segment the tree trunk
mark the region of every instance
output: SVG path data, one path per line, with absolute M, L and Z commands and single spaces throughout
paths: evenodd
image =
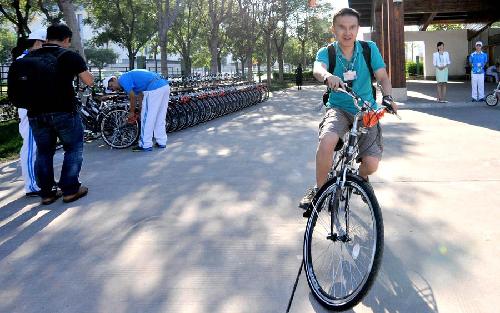
M 272 75 L 272 59 L 271 40 L 270 35 L 266 35 L 265 40 L 266 51 L 267 75 L 267 85 L 270 90 L 271 85 Z
M 135 67 L 135 58 L 136 52 L 135 54 L 130 46 L 129 48 L 127 48 L 129 60 L 129 71 L 134 69 Z
M 258 74 L 259 83 L 261 83 L 261 65 L 260 60 L 257 64 L 257 68 Z
M 222 71 L 222 63 L 221 52 L 218 48 L 217 51 L 217 73 L 221 73 Z
M 72 39 L 72 46 L 79 52 L 82 57 L 86 60 L 79 27 L 75 12 L 74 6 L 71 0 L 58 0 L 58 5 L 64 16 L 64 19 L 68 26 L 73 32 Z
M 210 38 L 208 43 L 211 56 L 211 63 L 210 68 L 211 74 L 217 74 L 218 72 L 218 37 L 214 35 L 213 34 Z
M 283 52 L 283 48 L 277 46 L 277 54 L 279 69 L 279 82 L 283 83 L 284 81 L 284 63 Z
M 165 41 L 160 39 L 160 51 L 161 59 L 160 63 L 161 71 L 162 76 L 167 77 L 168 75 L 168 71 L 167 52 L 167 44 L 165 39 Z M 163 37 L 166 39 L 167 36 Z
M 250 81 L 254 81 L 252 64 L 253 66 L 252 57 L 253 51 L 252 49 L 248 49 L 247 52 L 247 80 Z
M 305 56 L 305 41 L 301 41 L 301 59 L 302 67 L 305 67 L 306 63 Z

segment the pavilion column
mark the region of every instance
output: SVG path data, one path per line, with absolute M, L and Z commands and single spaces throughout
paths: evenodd
M 381 53 L 383 56 L 383 47 L 382 42 L 383 44 L 382 31 L 382 4 L 381 0 L 374 0 L 372 3 L 372 17 L 371 21 L 372 27 L 372 31 L 371 38 L 376 44 L 378 46 Z
M 387 67 L 387 71 L 393 88 L 393 96 L 396 101 L 407 101 L 407 94 L 405 72 L 405 60 L 404 37 L 404 8 L 402 2 L 394 2 L 394 0 L 378 0 L 380 2 L 380 11 L 381 21 L 379 22 L 381 29 L 381 35 L 378 43 L 382 56 Z M 374 18 L 376 23 L 377 7 L 375 6 Z M 376 24 L 374 28 L 378 27 Z
M 389 71 L 390 69 L 390 77 L 393 89 L 393 94 L 394 98 L 400 101 L 407 101 L 407 93 L 405 73 L 405 57 L 404 34 L 404 6 L 403 1 L 398 1 L 388 0 L 389 4 L 389 28 L 390 62 Z

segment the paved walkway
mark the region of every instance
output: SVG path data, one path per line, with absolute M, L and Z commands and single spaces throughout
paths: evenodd
M 56 203 L 47 207 L 38 206 L 38 199 L 24 198 L 17 160 L 0 165 L 0 312 L 129 312 L 272 313 L 285 311 L 301 258 L 302 239 L 305 223 L 295 206 L 306 188 L 313 182 L 317 125 L 322 113 L 317 110 L 323 87 L 306 86 L 301 93 L 292 89 L 277 93 L 267 102 L 193 128 L 169 135 L 168 149 L 135 154 L 128 150 L 110 150 L 100 141 L 85 145 L 85 158 L 81 178 L 90 188 L 89 196 L 71 204 Z M 390 116 L 384 118 L 385 146 L 384 162 L 372 181 L 384 213 L 386 244 L 382 270 L 374 287 L 365 300 L 351 312 L 429 313 L 494 312 L 500 305 L 498 282 L 500 250 L 495 238 L 499 238 L 500 166 L 496 142 L 500 142 L 500 108 L 477 104 L 472 108 L 402 110 L 402 121 Z M 292 308 L 292 313 L 326 312 L 312 299 L 303 275 Z M 59 152 L 56 157 L 59 167 L 62 157 Z

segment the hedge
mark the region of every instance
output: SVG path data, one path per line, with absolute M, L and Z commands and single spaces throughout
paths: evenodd
M 309 80 L 314 79 L 312 71 L 304 71 L 303 74 L 303 80 Z M 286 80 L 295 81 L 295 73 L 283 73 L 283 77 L 285 81 Z M 279 78 L 279 72 L 275 72 L 277 71 L 273 72 L 273 79 L 276 80 Z
M 407 61 L 405 65 L 405 70 L 407 74 L 415 76 L 416 74 L 417 76 L 417 63 L 412 61 Z M 418 75 L 423 75 L 423 63 L 419 62 L 418 65 Z

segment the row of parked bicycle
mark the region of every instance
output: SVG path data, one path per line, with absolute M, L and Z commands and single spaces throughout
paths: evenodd
M 172 132 L 193 126 L 267 100 L 269 95 L 266 85 L 249 82 L 234 83 L 200 88 L 192 88 L 188 91 L 184 91 L 174 88 L 171 94 L 166 120 L 166 132 Z M 129 109 L 128 97 L 123 94 L 106 95 L 97 87 L 92 89 L 86 88 L 79 93 L 81 117 L 86 130 L 86 139 L 95 139 L 101 137 L 111 147 L 120 149 L 129 147 L 138 140 L 140 121 L 132 123 L 127 123 L 127 116 Z

